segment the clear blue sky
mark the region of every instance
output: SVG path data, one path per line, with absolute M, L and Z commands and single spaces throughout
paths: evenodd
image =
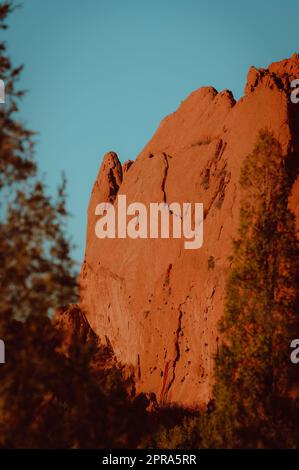
M 78 247 L 75 252 L 76 258 L 81 261 L 84 251 L 87 206 L 91 190 L 104 153 L 109 150 L 116 151 L 122 161 L 135 158 L 154 132 L 161 119 L 174 110 L 191 91 L 205 85 L 212 85 L 218 90 L 230 88 L 238 99 L 242 94 L 249 65 L 263 66 L 289 56 L 299 49 L 299 1 L 295 0 L 284 2 L 273 0 L 208 0 L 24 0 L 22 8 L 15 11 L 9 22 L 10 28 L 5 34 L 11 56 L 15 64 L 25 63 L 21 86 L 30 90 L 22 105 L 22 119 L 33 129 L 39 132 L 37 156 L 41 170 L 47 174 L 49 191 L 53 192 L 63 169 L 68 177 L 68 207 L 72 214 L 69 224 L 69 231 Z

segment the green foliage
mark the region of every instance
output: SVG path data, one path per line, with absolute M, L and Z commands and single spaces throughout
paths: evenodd
M 140 448 L 177 449 L 198 448 L 199 442 L 199 410 L 191 408 L 186 408 L 173 404 L 166 404 L 159 406 L 156 402 L 156 406 L 148 413 L 147 424 L 147 429 L 141 438 L 139 445 Z
M 45 185 L 40 180 L 34 158 L 34 133 L 25 128 L 18 118 L 18 104 L 24 93 L 16 88 L 23 67 L 13 67 L 6 53 L 6 44 L 2 41 L 0 45 L 0 77 L 4 80 L 6 88 L 6 104 L 0 106 L 0 257 L 0 274 L 1 294 L 0 305 L 1 323 L 15 319 L 24 319 L 31 315 L 47 315 L 60 304 L 76 301 L 76 280 L 75 265 L 70 255 L 71 245 L 65 235 L 66 201 L 66 182 L 64 177 L 61 185 L 58 189 L 57 200 L 53 202 L 46 193 Z M 0 29 L 6 29 L 6 17 L 13 9 L 12 2 L 2 2 L 0 6 Z
M 19 121 L 16 117 L 19 109 L 18 107 L 19 99 L 24 96 L 24 91 L 16 89 L 16 85 L 22 71 L 23 66 L 14 67 L 6 53 L 6 45 L 4 41 L 0 41 L 0 78 L 5 82 L 6 100 L 5 105 L 0 105 L 0 189 L 7 185 L 11 185 L 24 180 L 36 172 L 36 165 L 33 159 L 33 133 L 25 127 Z M 8 15 L 14 10 L 13 4 L 10 0 L 0 3 L 0 30 L 7 29 L 6 20 Z
M 291 338 L 298 337 L 298 268 L 299 252 L 294 217 L 288 208 L 288 198 L 290 191 L 290 181 L 286 169 L 286 161 L 282 156 L 280 144 L 270 133 L 265 130 L 260 132 L 259 138 L 252 154 L 246 159 L 240 179 L 243 195 L 241 203 L 239 237 L 234 242 L 232 269 L 227 285 L 227 293 L 224 316 L 220 328 L 224 335 L 224 342 L 220 349 L 216 359 L 216 383 L 215 387 L 216 411 L 210 416 L 202 417 L 202 425 L 203 447 L 290 447 L 298 445 L 295 421 L 295 404 L 288 396 L 292 375 L 289 346 Z
M 194 449 L 199 448 L 200 438 L 200 431 L 199 418 L 194 416 L 186 416 L 181 423 L 179 422 L 175 425 L 171 427 L 165 426 L 165 424 L 162 424 L 156 433 L 154 437 L 155 447 L 161 449 Z

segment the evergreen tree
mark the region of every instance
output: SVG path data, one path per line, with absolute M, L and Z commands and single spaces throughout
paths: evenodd
M 2 40 L 0 43 L 0 78 L 4 81 L 5 87 L 6 101 L 5 105 L 0 104 L 0 175 L 1 203 L 3 196 L 3 188 L 25 180 L 36 173 L 36 165 L 33 159 L 33 133 L 20 123 L 16 117 L 19 109 L 18 105 L 19 101 L 24 95 L 24 90 L 17 90 L 17 82 L 23 69 L 23 66 L 14 67 L 6 53 L 6 43 Z M 6 21 L 7 17 L 14 9 L 13 5 L 11 1 L 5 1 L 0 3 L 0 30 L 5 30 L 7 27 Z
M 143 434 L 147 431 L 147 422 L 146 403 L 132 398 L 128 392 L 129 380 L 123 379 L 120 367 L 116 364 L 107 348 L 100 345 L 95 334 L 83 335 L 76 322 L 69 338 L 66 342 L 65 331 L 60 327 L 55 328 L 48 317 L 31 317 L 24 322 L 15 321 L 10 323 L 9 358 L 1 375 L 0 390 L 0 448 L 136 448 Z M 75 315 L 79 320 L 82 314 L 76 305 L 64 308 L 64 314 L 71 317 Z
M 292 373 L 290 361 L 290 340 L 298 335 L 298 265 L 299 253 L 294 216 L 287 207 L 291 184 L 279 142 L 266 130 L 262 130 L 252 154 L 246 158 L 241 174 L 240 182 L 243 196 L 241 201 L 239 235 L 234 242 L 231 273 L 227 285 L 227 293 L 224 316 L 220 328 L 225 338 L 216 359 L 215 388 L 216 410 L 210 415 L 202 416 L 203 445 L 219 447 L 286 447 L 299 445 L 295 422 L 295 405 L 288 396 Z
M 30 131 L 19 121 L 18 104 L 25 92 L 17 90 L 17 82 L 23 67 L 14 68 L 6 52 L 6 44 L 0 41 L 0 77 L 6 84 L 6 104 L 0 106 L 0 233 L 0 338 L 5 341 L 6 363 L 1 365 L 0 396 L 0 448 L 23 448 L 136 447 L 143 432 L 146 421 L 146 402 L 130 397 L 128 381 L 123 379 L 120 367 L 112 361 L 104 346 L 100 345 L 96 336 L 82 337 L 75 328 L 69 346 L 63 333 L 52 320 L 52 313 L 59 307 L 76 301 L 77 293 L 75 266 L 70 254 L 71 244 L 65 235 L 66 203 L 66 183 L 64 178 L 55 201 L 48 197 L 45 186 L 39 176 L 34 154 L 34 133 Z M 7 16 L 14 8 L 11 1 L 0 2 L 0 29 L 4 29 Z M 77 306 L 65 307 L 66 317 L 85 318 Z
M 6 51 L 6 42 L 0 41 L 0 78 L 5 82 L 6 103 L 0 105 L 0 285 L 1 289 L 0 302 L 0 337 L 5 343 L 6 363 L 1 365 L 0 398 L 0 446 L 5 444 L 12 446 L 12 435 L 16 438 L 15 445 L 23 446 L 17 435 L 24 436 L 24 430 L 29 429 L 29 424 L 38 408 L 52 388 L 53 380 L 60 381 L 56 350 L 58 340 L 51 324 L 50 316 L 59 305 L 76 300 L 77 295 L 75 265 L 70 255 L 70 243 L 64 233 L 66 216 L 65 193 L 65 179 L 58 191 L 57 200 L 53 202 L 46 193 L 45 186 L 40 180 L 34 155 L 34 133 L 29 130 L 20 122 L 18 105 L 25 92 L 17 89 L 17 83 L 23 67 L 13 67 Z M 0 30 L 6 30 L 6 18 L 14 9 L 13 3 L 9 1 L 0 2 Z M 24 423 L 27 419 L 27 428 Z
M 13 66 L 6 52 L 6 45 L 3 40 L 0 44 L 0 78 L 5 82 L 6 102 L 0 106 L 0 277 L 1 292 L 0 305 L 0 317 L 3 328 L 5 322 L 13 318 L 25 319 L 32 315 L 47 315 L 60 304 L 76 301 L 76 288 L 75 265 L 70 255 L 71 245 L 65 235 L 66 201 L 66 183 L 64 178 L 58 191 L 57 200 L 53 201 L 46 193 L 45 186 L 39 177 L 34 156 L 34 133 L 27 129 L 19 120 L 18 105 L 25 92 L 17 89 L 17 84 L 22 68 Z M 0 3 L 0 29 L 5 29 L 7 16 L 14 8 L 12 2 L 7 1 Z M 5 332 L 0 331 L 1 337 L 5 339 Z

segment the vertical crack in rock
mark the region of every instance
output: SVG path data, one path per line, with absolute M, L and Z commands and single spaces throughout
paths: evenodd
M 163 194 L 163 202 L 166 203 L 167 201 L 166 191 L 165 188 L 167 176 L 169 168 L 169 163 L 168 158 L 165 152 L 163 152 L 163 155 L 165 167 L 164 174 L 161 187 Z
M 169 368 L 170 361 L 167 361 L 165 365 L 164 371 L 162 374 L 163 379 L 161 392 L 160 393 L 160 402 L 164 404 L 166 402 L 167 398 L 168 389 L 167 384 L 167 380 L 168 376 Z
M 141 376 L 141 367 L 140 360 L 140 356 L 138 353 L 137 357 L 137 361 L 138 375 L 138 379 L 140 382 Z
M 118 191 L 119 190 L 119 186 L 117 182 L 112 167 L 109 171 L 108 176 L 108 180 L 110 184 L 109 199 L 110 202 L 114 202 L 115 199 Z
M 180 346 L 180 336 L 183 328 L 182 327 L 182 322 L 183 312 L 182 307 L 186 302 L 189 297 L 190 296 L 187 296 L 184 302 L 181 303 L 178 308 L 179 313 L 178 320 L 178 326 L 176 331 L 175 340 L 175 357 L 173 361 L 172 368 L 172 376 L 168 384 L 167 389 L 165 394 L 167 398 L 167 395 L 175 380 L 176 374 L 176 368 L 177 364 L 180 359 L 181 355 Z
M 219 180 L 218 186 L 212 197 L 208 206 L 205 210 L 204 213 L 204 219 L 206 219 L 210 211 L 213 206 L 219 209 L 220 209 L 224 200 L 225 196 L 226 189 L 230 182 L 231 178 L 231 172 L 227 172 L 226 167 L 226 162 L 224 166 L 224 167 L 221 171 L 218 176 Z

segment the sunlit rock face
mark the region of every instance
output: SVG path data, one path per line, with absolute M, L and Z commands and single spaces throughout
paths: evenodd
M 217 92 L 213 87 L 204 87 L 193 92 L 174 113 L 164 118 L 155 134 L 133 163 L 128 161 L 123 168 L 115 152 L 109 152 L 105 156 L 92 191 L 88 212 L 86 251 L 81 273 L 81 307 L 86 313 L 89 323 L 102 340 L 111 344 L 118 359 L 134 372 L 137 389 L 144 392 L 154 392 L 159 400 L 166 402 L 177 402 L 188 406 L 206 404 L 212 396 L 214 357 L 221 339 L 217 326 L 223 311 L 226 278 L 230 267 L 229 255 L 232 249 L 232 239 L 236 234 L 238 225 L 240 192 L 238 180 L 243 161 L 252 150 L 260 129 L 268 128 L 280 142 L 291 172 L 295 175 L 298 167 L 299 149 L 299 106 L 290 101 L 292 79 L 299 78 L 299 60 L 296 54 L 290 59 L 271 64 L 268 69 L 250 68 L 244 96 L 236 102 L 230 91 Z M 137 201 L 147 205 L 151 202 L 202 202 L 204 206 L 204 244 L 199 250 L 185 250 L 183 239 L 100 239 L 95 236 L 95 207 L 101 202 L 111 202 L 117 210 L 117 195 L 126 195 L 128 204 Z M 295 180 L 289 205 L 299 216 L 299 179 Z

